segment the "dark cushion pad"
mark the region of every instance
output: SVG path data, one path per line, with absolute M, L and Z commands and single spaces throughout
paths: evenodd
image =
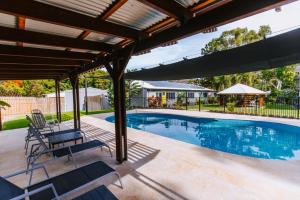
M 105 163 L 101 161 L 97 161 L 97 162 L 84 166 L 60 175 L 41 182 L 28 187 L 28 190 L 31 191 L 38 188 L 46 185 L 52 183 L 54 186 L 59 196 L 60 195 L 69 192 L 75 189 L 99 178 L 111 172 L 112 172 L 116 171 L 113 169 Z M 41 199 L 45 200 L 54 198 L 54 195 L 50 189 L 31 196 L 30 200 L 41 200 Z
M 72 153 L 75 153 L 83 151 L 89 149 L 96 148 L 94 147 L 106 146 L 106 144 L 98 140 L 92 140 L 87 142 L 75 145 L 70 146 Z M 53 152 L 53 156 L 58 157 L 60 157 L 65 156 L 70 154 L 69 149 L 69 147 L 67 147 L 54 151 Z
M 75 200 L 118 200 L 105 186 L 101 186 L 97 188 L 88 192 L 74 199 Z
M 24 190 L 15 185 L 11 183 L 5 179 L 1 177 L 0 178 L 0 199 L 3 200 L 8 200 L 10 199 L 18 196 L 24 194 Z

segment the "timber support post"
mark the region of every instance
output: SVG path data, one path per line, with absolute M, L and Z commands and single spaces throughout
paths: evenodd
M 126 101 L 125 82 L 124 71 L 131 56 L 135 46 L 131 46 L 118 53 L 112 60 L 112 66 L 108 62 L 105 66 L 111 77 L 113 82 L 114 94 L 114 103 L 115 125 L 115 129 L 116 151 L 116 159 L 119 164 L 128 159 L 127 150 L 127 138 L 126 115 Z
M 73 102 L 73 109 L 74 125 L 74 129 L 76 129 L 80 128 L 80 112 L 79 95 L 79 83 L 78 74 L 70 74 L 70 81 L 72 86 Z
M 61 105 L 60 90 L 60 82 L 57 78 L 55 81 L 55 85 L 56 99 L 56 115 L 57 119 L 59 122 L 60 124 L 61 122 Z
M 88 85 L 87 78 L 85 78 L 85 112 L 87 116 L 88 114 L 88 95 L 87 97 L 88 94 L 87 89 Z

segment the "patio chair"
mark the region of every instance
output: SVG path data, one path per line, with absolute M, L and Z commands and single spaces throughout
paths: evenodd
M 75 167 L 77 167 L 77 165 L 73 155 L 80 152 L 91 149 L 98 148 L 106 147 L 108 148 L 111 157 L 112 157 L 112 153 L 110 148 L 107 144 L 103 142 L 98 140 L 94 140 L 86 141 L 84 143 L 72 145 L 70 146 L 65 146 L 57 148 L 50 149 L 46 143 L 41 136 L 41 135 L 38 129 L 33 126 L 35 125 L 30 124 L 29 127 L 30 130 L 33 134 L 39 143 L 32 145 L 32 147 L 29 155 L 27 158 L 27 169 L 29 169 L 30 165 L 34 165 L 35 163 L 42 155 L 47 154 L 52 154 L 52 155 L 54 159 L 61 158 L 67 156 L 69 160 L 71 158 L 72 161 Z
M 68 134 L 73 132 L 74 133 L 78 132 L 83 133 L 83 134 L 86 140 L 86 136 L 85 134 L 82 130 L 78 129 L 69 129 L 67 130 L 53 132 L 55 131 L 53 131 L 46 133 L 39 131 L 40 135 L 42 139 L 47 139 L 47 138 L 52 136 L 59 135 Z M 37 139 L 32 132 L 32 130 L 30 129 L 28 129 L 28 132 L 26 136 L 25 137 L 25 145 L 24 147 L 25 151 L 25 155 L 27 155 L 29 144 L 30 142 L 34 141 L 38 140 Z M 26 118 L 28 122 L 28 124 L 31 124 L 37 128 L 33 122 L 33 120 L 27 115 L 26 114 Z
M 32 114 L 32 118 L 33 122 L 37 128 L 41 130 L 42 131 L 53 131 L 54 126 L 57 126 L 60 131 L 60 126 L 58 120 L 53 119 L 49 120 L 46 120 L 43 114 L 40 110 L 36 109 L 33 109 L 31 113 Z
M 36 166 L 27 170 L 22 170 L 6 176 L 0 177 L 0 196 L 1 200 L 19 200 L 27 198 L 31 200 L 48 200 L 55 199 L 57 200 L 65 197 L 72 192 L 74 192 L 93 184 L 104 176 L 113 175 L 117 176 L 120 183 L 121 189 L 123 186 L 119 173 L 105 163 L 101 161 L 95 162 L 70 171 L 60 175 L 50 178 L 44 165 Z M 74 199 L 77 200 L 86 200 L 90 199 L 109 200 L 116 200 L 117 198 L 104 186 L 100 186 Z M 28 173 L 30 171 L 31 173 L 28 187 L 22 188 L 6 180 L 21 174 Z M 47 178 L 46 180 L 31 185 L 31 179 L 33 171 L 37 169 L 43 169 Z

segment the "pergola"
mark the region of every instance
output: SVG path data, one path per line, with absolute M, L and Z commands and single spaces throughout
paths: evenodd
M 56 80 L 56 93 L 59 101 L 60 81 L 69 77 L 73 88 L 74 127 L 80 129 L 79 93 L 78 75 L 96 68 L 105 67 L 113 80 L 114 88 L 115 127 L 116 145 L 116 159 L 120 164 L 127 159 L 127 145 L 124 70 L 131 56 L 149 52 L 152 48 L 174 44 L 178 40 L 200 32 L 209 32 L 218 26 L 277 7 L 295 0 L 162 0 L 98 0 L 90 1 L 70 0 L 66 1 L 52 0 L 1 0 L 0 8 L 0 80 L 52 79 Z M 60 120 L 60 102 L 57 106 L 58 117 Z

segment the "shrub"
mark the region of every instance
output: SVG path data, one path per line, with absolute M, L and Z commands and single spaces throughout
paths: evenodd
M 236 103 L 227 103 L 227 110 L 231 112 L 234 112 L 235 104 Z

